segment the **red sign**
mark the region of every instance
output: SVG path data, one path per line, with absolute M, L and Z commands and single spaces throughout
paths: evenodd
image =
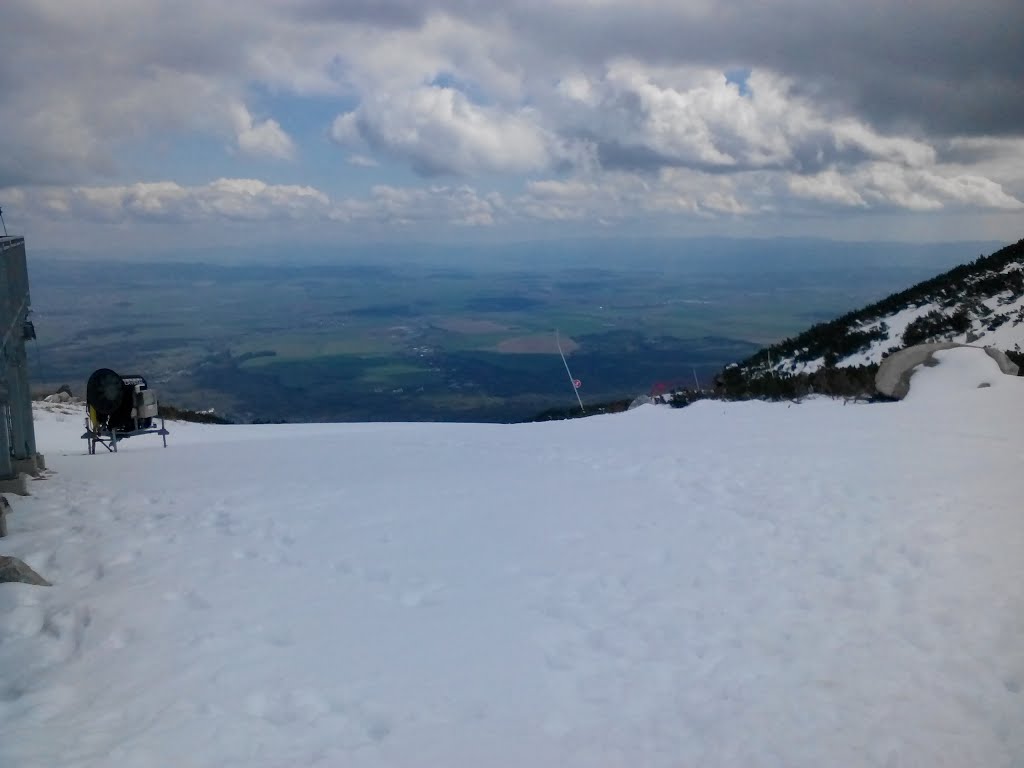
M 582 386 L 582 382 L 578 379 L 574 379 L 573 382 L 575 388 L 578 389 Z

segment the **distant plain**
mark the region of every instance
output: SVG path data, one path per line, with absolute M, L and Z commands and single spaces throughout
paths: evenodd
M 707 385 L 718 370 L 763 346 L 997 248 L 995 243 L 920 245 L 792 240 L 636 240 L 522 244 L 503 246 L 289 250 L 285 246 L 245 252 L 152 253 L 117 259 L 66 253 L 29 253 L 37 339 L 29 361 L 37 390 L 68 384 L 79 395 L 90 372 L 99 366 L 146 376 L 165 401 L 184 408 L 209 409 L 237 421 L 517 421 L 576 402 L 554 342 L 557 329 L 585 403 L 630 397 L 664 386 Z

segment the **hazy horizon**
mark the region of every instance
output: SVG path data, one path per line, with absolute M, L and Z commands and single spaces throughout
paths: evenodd
M 38 246 L 31 237 L 25 238 L 30 259 L 68 259 L 98 262 L 132 260 L 144 252 L 148 261 L 156 263 L 281 263 L 317 265 L 379 258 L 383 260 L 443 261 L 452 255 L 521 254 L 540 251 L 552 251 L 565 260 L 586 259 L 588 253 L 603 258 L 612 249 L 631 248 L 640 253 L 651 252 L 666 255 L 667 249 L 674 249 L 679 259 L 722 251 L 734 256 L 740 253 L 756 254 L 767 249 L 771 255 L 792 258 L 819 253 L 808 249 L 827 247 L 854 258 L 884 258 L 888 248 L 903 258 L 916 251 L 924 258 L 930 251 L 963 256 L 963 262 L 995 251 L 1018 240 L 982 240 L 970 238 L 931 241 L 777 236 L 778 237 L 680 236 L 651 235 L 594 237 L 566 235 L 558 238 L 525 238 L 494 241 L 440 241 L 296 242 L 290 239 L 266 240 L 253 244 L 217 245 L 196 241 L 172 248 L 158 241 L 139 246 L 115 242 L 111 244 L 90 240 L 77 247 Z

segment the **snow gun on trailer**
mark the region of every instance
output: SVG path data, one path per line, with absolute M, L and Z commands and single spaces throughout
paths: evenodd
M 87 399 L 88 415 L 85 421 L 85 432 L 81 438 L 88 441 L 89 453 L 95 454 L 97 444 L 101 444 L 110 452 L 117 452 L 118 441 L 135 436 L 149 434 L 161 435 L 165 449 L 169 432 L 165 429 L 164 419 L 158 415 L 159 408 L 156 393 L 150 389 L 144 377 L 140 375 L 130 375 L 122 376 L 110 369 L 102 368 L 93 372 L 87 383 Z M 155 424 L 159 417 L 159 428 Z

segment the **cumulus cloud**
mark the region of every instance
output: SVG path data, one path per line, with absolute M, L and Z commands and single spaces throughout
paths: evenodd
M 428 224 L 433 225 L 453 225 L 465 227 L 489 226 L 495 223 L 496 214 L 505 207 L 502 197 L 496 193 L 482 196 L 470 186 L 433 186 L 426 188 L 404 188 L 385 185 L 379 185 L 373 188 L 368 198 L 343 200 L 334 207 L 331 214 L 331 219 L 349 223 L 366 221 L 403 226 Z
M 914 169 L 891 163 L 877 162 L 843 175 L 832 169 L 810 176 L 794 176 L 788 179 L 789 191 L 799 197 L 842 206 L 900 208 L 912 211 L 932 211 L 950 207 L 1012 211 L 1024 209 L 1024 203 L 1004 190 L 1002 186 L 988 179 L 973 175 L 943 175 L 931 170 Z
M 852 115 L 837 115 L 801 94 L 794 82 L 769 72 L 747 71 L 741 83 L 730 79 L 723 72 L 706 68 L 650 66 L 633 59 L 620 59 L 589 75 L 571 73 L 551 83 L 547 91 L 538 91 L 537 107 L 480 106 L 455 87 L 428 85 L 385 97 L 368 97 L 358 108 L 338 116 L 331 129 L 332 139 L 347 148 L 364 148 L 405 162 L 422 175 L 578 171 L 658 171 L 673 167 L 724 173 L 770 170 L 812 176 L 830 168 L 834 176 L 878 161 L 921 170 L 936 165 L 937 152 L 929 143 L 909 136 L 885 135 Z M 809 198 L 813 182 L 796 180 L 788 188 Z M 832 194 L 863 204 L 865 200 L 842 192 L 842 184 L 832 183 Z M 745 207 L 728 203 L 723 209 L 741 211 Z
M 758 87 L 748 96 L 741 93 L 737 85 L 727 82 L 723 72 L 713 70 L 655 69 L 630 60 L 613 62 L 602 79 L 591 86 L 601 91 L 601 97 L 582 113 L 583 120 L 594 127 L 603 164 L 614 167 L 678 165 L 721 169 L 783 165 L 791 159 L 792 153 L 787 137 L 787 123 L 800 123 L 801 116 L 785 110 L 786 102 L 770 82 Z
M 788 178 L 787 182 L 788 190 L 798 197 L 825 203 L 843 206 L 868 207 L 868 204 L 859 192 L 857 192 L 851 180 L 843 176 L 834 169 L 829 169 L 814 175 L 802 176 L 795 175 Z
M 350 147 L 363 142 L 376 150 L 403 158 L 417 171 L 425 175 L 468 174 L 483 172 L 529 172 L 544 168 L 551 162 L 550 139 L 538 125 L 538 119 L 527 109 L 508 112 L 475 104 L 464 94 L 450 87 L 425 86 L 409 92 L 367 98 L 357 110 L 340 115 L 332 125 L 331 136 L 337 143 Z
M 742 84 L 729 80 L 723 72 L 709 69 L 650 67 L 634 60 L 614 61 L 600 79 L 574 80 L 569 88 L 560 83 L 559 90 L 571 100 L 572 129 L 593 139 L 603 166 L 614 168 L 649 168 L 683 166 L 724 172 L 768 168 L 808 173 L 841 161 L 850 164 L 879 159 L 915 166 L 929 165 L 935 161 L 935 151 L 926 143 L 905 136 L 884 136 L 852 116 L 835 116 L 800 94 L 793 83 L 772 73 L 753 70 L 747 73 Z
M 950 205 L 987 209 L 1019 210 L 1024 208 L 1024 203 L 1009 195 L 997 184 L 987 179 L 969 175 L 948 177 L 929 171 L 909 170 L 888 164 L 879 163 L 853 173 L 854 182 L 863 187 L 865 196 L 912 210 L 935 210 Z
M 16 216 L 70 217 L 111 222 L 161 221 L 179 224 L 192 221 L 221 222 L 285 221 L 347 224 L 367 222 L 403 226 L 421 225 L 471 227 L 492 225 L 506 205 L 498 193 L 482 194 L 470 186 L 433 185 L 425 187 L 374 186 L 367 196 L 332 199 L 322 191 L 310 186 L 270 184 L 258 179 L 221 178 L 207 184 L 187 186 L 170 181 L 147 182 L 128 185 L 58 187 L 35 187 L 9 190 L 5 197 Z
M 258 220 L 326 218 L 330 210 L 330 200 L 323 192 L 308 186 L 268 184 L 256 179 L 218 179 L 205 185 L 185 186 L 172 181 L 163 181 L 110 186 L 36 187 L 19 190 L 21 204 L 29 215 L 36 208 L 55 214 L 74 215 L 84 219 L 123 220 L 163 220 L 177 222 L 196 220 Z
M 725 176 L 686 169 L 667 168 L 654 175 L 629 172 L 604 173 L 590 180 L 544 180 L 528 183 L 524 194 L 515 199 L 515 211 L 522 215 L 543 220 L 564 221 L 599 219 L 610 222 L 641 216 L 688 217 L 709 218 L 752 213 L 751 204 L 741 201 L 735 180 Z
M 266 156 L 279 159 L 289 159 L 294 156 L 295 148 L 291 139 L 276 121 L 270 118 L 257 123 L 243 104 L 237 104 L 232 107 L 231 112 L 239 149 L 248 154 L 256 156 Z

